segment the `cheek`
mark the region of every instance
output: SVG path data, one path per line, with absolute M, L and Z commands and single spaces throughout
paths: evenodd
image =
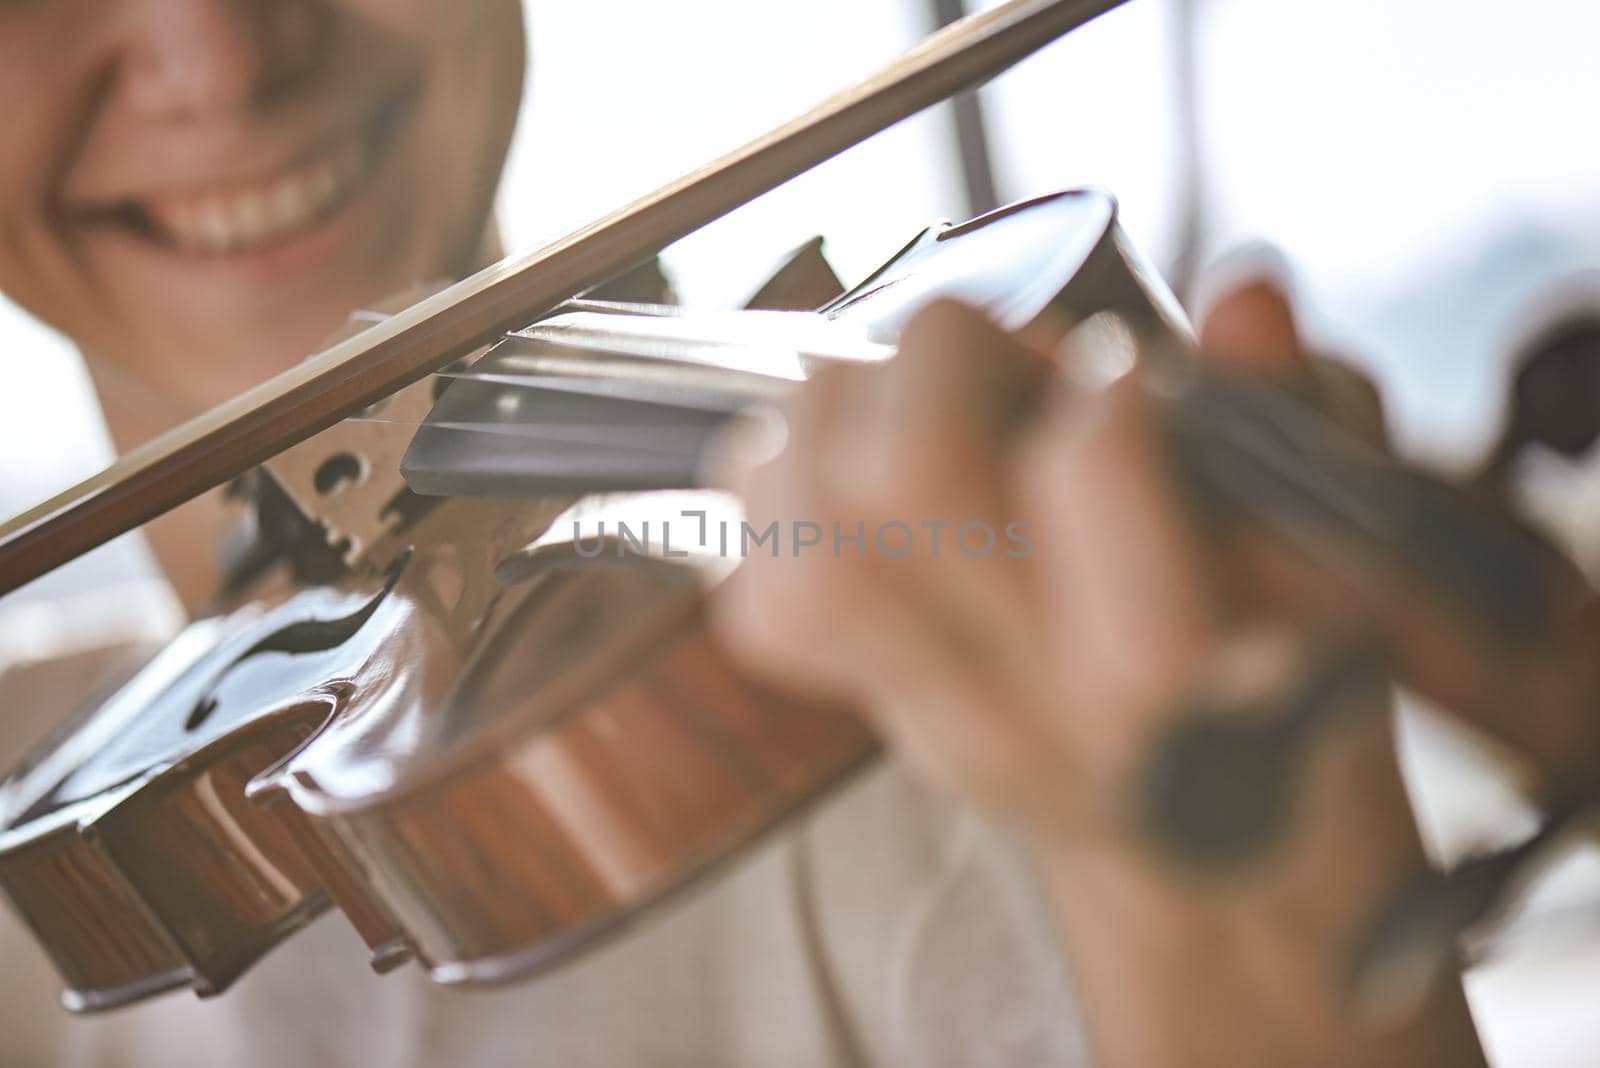
M 55 212 L 57 190 L 92 93 L 93 78 L 74 78 L 72 52 L 30 35 L 8 37 L 0 21 L 0 101 L 26 101 L 26 106 L 8 108 L 0 134 L 0 290 L 39 316 L 67 329 L 77 317 L 73 309 L 89 306 L 92 286 L 79 269 Z

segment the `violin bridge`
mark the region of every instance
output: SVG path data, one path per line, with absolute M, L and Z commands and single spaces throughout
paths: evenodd
M 349 567 L 369 566 L 381 571 L 390 561 L 369 558 L 369 549 L 394 540 L 391 536 L 420 516 L 431 503 L 410 493 L 398 469 L 417 426 L 432 408 L 434 379 L 424 378 L 377 403 L 356 419 L 343 421 L 267 461 L 263 467 L 303 516 L 321 527 L 329 544 Z
M 416 429 L 433 407 L 441 380 L 428 375 L 368 407 L 361 415 L 341 422 L 266 461 L 262 466 L 304 517 L 322 528 L 328 543 L 350 568 L 366 567 L 382 572 L 393 560 L 371 556 L 377 546 L 404 546 L 393 535 L 409 526 L 430 508 L 432 503 L 412 494 L 399 474 L 400 463 Z M 352 315 L 330 341 L 342 342 L 444 288 L 444 283 L 422 284 Z M 468 363 L 487 350 L 478 350 L 459 362 Z

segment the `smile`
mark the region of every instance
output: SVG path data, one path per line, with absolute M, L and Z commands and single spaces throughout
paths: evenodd
M 363 129 L 323 145 L 292 164 L 256 180 L 227 186 L 122 200 L 114 204 L 85 207 L 75 213 L 87 222 L 114 224 L 179 253 L 204 256 L 236 256 L 264 250 L 310 232 L 334 216 L 369 184 L 408 108 L 409 93 L 387 102 Z
M 211 254 L 249 251 L 306 230 L 337 210 L 343 201 L 364 182 L 371 169 L 371 160 L 358 141 L 347 141 L 265 182 L 235 190 L 137 203 L 154 234 L 185 252 Z

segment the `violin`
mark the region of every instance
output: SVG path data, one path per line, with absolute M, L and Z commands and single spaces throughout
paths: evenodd
M 72 1011 L 104 1010 L 176 986 L 218 994 L 268 949 L 332 905 L 354 924 L 380 972 L 413 958 L 441 983 L 475 984 L 535 974 L 594 944 L 721 865 L 874 758 L 878 743 L 850 710 L 798 702 L 748 679 L 721 659 L 702 622 L 727 556 L 634 536 L 685 518 L 738 527 L 728 501 L 697 489 L 705 444 L 729 418 L 777 399 L 826 361 L 888 358 L 901 323 L 928 300 L 953 296 L 984 307 L 1006 328 L 1067 324 L 1152 359 L 1176 464 L 1206 511 L 1265 524 L 1377 601 L 1420 589 L 1465 620 L 1463 644 L 1489 634 L 1519 655 L 1570 623 L 1569 575 L 1536 539 L 1342 433 L 1293 392 L 1200 374 L 1181 353 L 1193 342 L 1176 301 L 1117 226 L 1114 201 L 1097 191 L 1065 191 L 921 234 L 871 276 L 814 311 L 705 316 L 573 298 L 576 293 L 876 128 L 994 72 L 1116 3 L 1014 0 L 933 38 L 880 76 L 694 175 L 520 261 L 503 264 L 391 317 L 0 529 L 0 586 L 7 589 L 258 463 L 257 506 L 297 533 L 282 551 L 305 580 L 194 624 L 116 695 L 0 785 L 0 887 L 56 962 Z M 1299 721 L 1276 733 L 1173 738 L 1151 761 L 1151 833 L 1175 854 L 1224 863 L 1269 832 L 1235 811 L 1196 821 L 1218 755 L 1270 780 L 1254 797 L 1280 794 L 1307 731 Z M 1518 738 L 1518 726 L 1464 696 L 1468 712 Z
M 960 295 L 1017 327 L 1049 314 L 1075 319 L 1114 314 L 1142 337 L 1182 331 L 1174 300 L 1144 267 L 1133 270 L 1111 198 L 1081 189 L 1036 199 L 961 225 L 932 226 L 861 283 L 814 313 L 760 311 L 708 317 L 629 305 L 576 301 L 508 336 L 449 376 L 419 382 L 266 463 L 263 474 L 346 565 L 338 579 L 196 623 L 63 743 L 6 784 L 0 884 L 58 964 L 71 1010 L 105 1009 L 175 985 L 217 994 L 273 945 L 333 903 L 352 921 L 381 971 L 413 956 L 441 983 L 489 982 L 538 971 L 591 944 L 724 861 L 873 758 L 877 741 L 848 709 L 799 705 L 732 670 L 704 632 L 704 603 L 726 561 L 672 550 L 668 523 L 730 514 L 717 495 L 689 492 L 702 440 L 751 400 L 776 397 L 826 360 L 884 358 L 900 323 L 931 298 Z M 622 409 L 654 453 L 633 447 L 584 401 Z M 624 515 L 662 540 L 621 553 Z M 608 430 L 573 456 L 571 437 L 587 420 Z M 701 440 L 664 448 L 685 431 Z

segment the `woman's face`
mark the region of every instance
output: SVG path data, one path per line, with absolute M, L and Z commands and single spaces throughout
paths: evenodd
M 114 360 L 152 384 L 198 398 L 230 394 L 308 355 L 357 306 L 420 281 L 467 270 L 481 239 L 520 98 L 525 52 L 518 0 L 0 0 L 0 93 L 7 115 L 0 133 L 0 289 L 100 359 Z

